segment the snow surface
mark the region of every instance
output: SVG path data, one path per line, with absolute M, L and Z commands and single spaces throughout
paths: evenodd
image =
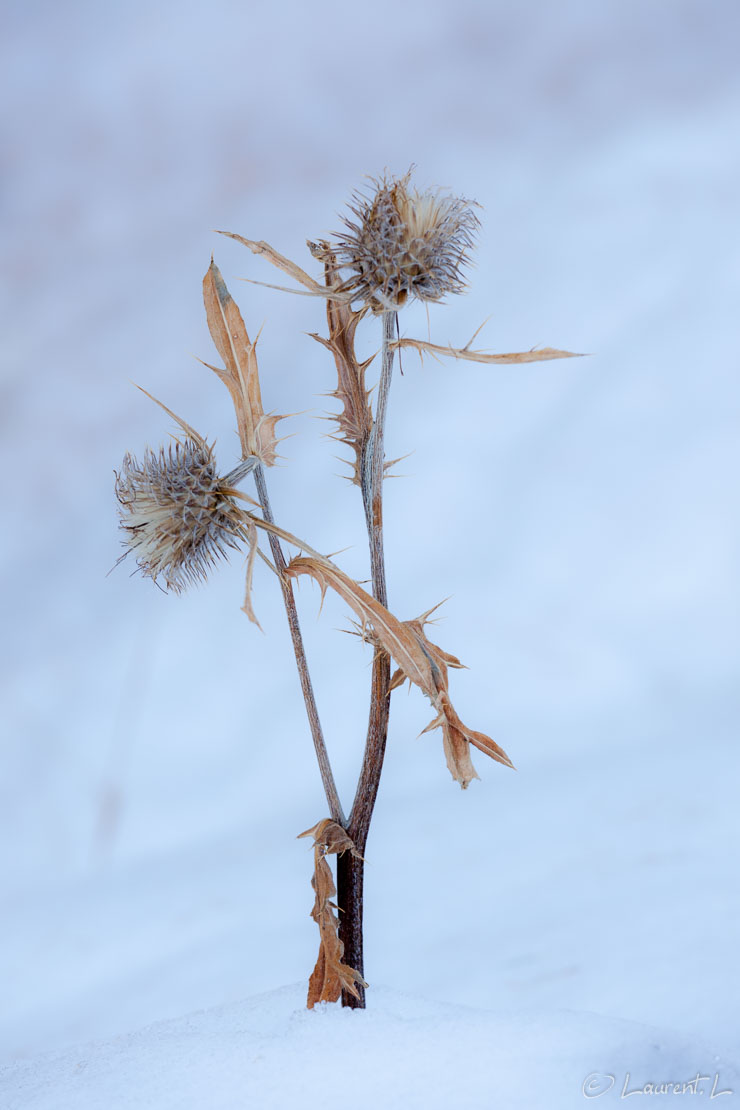
M 3 1106 L 43 1110 L 93 1110 L 133 1106 L 161 1110 L 227 1110 L 239 1106 L 275 1110 L 338 1100 L 366 1110 L 381 1106 L 396 1110 L 425 1110 L 429 1105 L 479 1109 L 495 1106 L 526 1110 L 536 1107 L 568 1108 L 602 1098 L 601 1106 L 655 1092 L 675 1098 L 701 1097 L 725 1107 L 740 1104 L 740 1071 L 704 1047 L 702 1068 L 690 1068 L 700 1050 L 692 1041 L 635 1023 L 564 1011 L 546 1015 L 501 1015 L 471 1008 L 436 1004 L 380 989 L 371 1008 L 361 1013 L 323 1004 L 311 1012 L 305 1010 L 303 986 L 296 984 L 240 1003 L 156 1024 L 140 1032 L 44 1057 L 14 1069 L 0 1084 Z
M 2 235 L 6 289 L 0 305 L 4 613 L 0 817 L 0 1047 L 9 1106 L 60 1106 L 291 1105 L 291 1083 L 318 1082 L 317 1045 L 362 1027 L 368 1037 L 342 1065 L 386 1090 L 409 1083 L 427 1107 L 449 1105 L 452 1070 L 471 1106 L 579 1106 L 587 1073 L 624 1074 L 651 1083 L 715 1072 L 738 1090 L 740 1018 L 738 841 L 739 415 L 738 375 L 740 10 L 734 0 L 590 0 L 376 4 L 366 10 L 337 3 L 36 3 L 6 3 L 0 49 L 4 85 Z M 415 739 L 430 717 L 419 694 L 395 694 L 387 762 L 367 855 L 366 1014 L 302 1014 L 300 993 L 316 955 L 307 847 L 294 836 L 326 815 L 278 595 L 266 569 L 258 567 L 255 602 L 265 636 L 240 614 L 244 570 L 238 558 L 203 589 L 176 600 L 120 569 L 111 473 L 125 453 L 165 441 L 169 422 L 129 382 L 139 382 L 212 439 L 224 469 L 235 463 L 236 445 L 225 391 L 191 356 L 213 358 L 199 288 L 212 251 L 259 340 L 265 407 L 292 413 L 283 467 L 268 476 L 277 520 L 366 578 L 362 514 L 320 425 L 332 363 L 305 334 L 324 326 L 316 303 L 236 280 L 274 280 L 268 266 L 210 230 L 223 227 L 265 240 L 309 267 L 304 242 L 337 228 L 339 210 L 366 173 L 403 172 L 414 161 L 420 185 L 441 184 L 482 203 L 484 224 L 470 294 L 429 310 L 432 338 L 463 344 L 489 314 L 480 343 L 502 352 L 544 344 L 591 352 L 587 360 L 497 368 L 404 359 L 391 394 L 388 454 L 412 453 L 386 491 L 390 607 L 410 618 L 447 596 L 436 638 L 471 668 L 452 676 L 452 696 L 463 719 L 504 745 L 518 772 L 474 758 L 482 779 L 463 794 L 448 777 L 438 733 Z M 344 609 L 302 584 L 299 598 L 314 682 L 341 793 L 352 794 L 367 716 L 368 651 L 342 635 Z M 427 336 L 426 312 L 411 306 L 400 319 L 405 335 Z M 521 1086 L 524 1071 L 540 1084 L 536 1097 Z M 403 1070 L 404 1049 L 425 1067 Z

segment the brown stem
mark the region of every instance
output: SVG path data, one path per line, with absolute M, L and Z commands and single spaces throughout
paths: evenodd
M 269 540 L 274 562 L 278 571 L 305 705 L 325 793 L 333 820 L 344 826 L 346 821 L 340 802 L 326 748 L 306 659 L 296 606 L 291 583 L 284 575 L 286 562 L 278 536 L 270 533 Z M 263 466 L 259 463 L 254 470 L 255 484 L 265 520 L 274 526 L 274 521 L 269 500 Z
M 383 315 L 382 363 L 375 419 L 371 435 L 363 455 L 361 471 L 362 491 L 370 549 L 372 591 L 375 598 L 386 607 L 388 603 L 384 560 L 383 529 L 384 434 L 394 355 L 392 344 L 397 314 L 388 312 Z M 376 649 L 373 661 L 368 732 L 360 777 L 347 829 L 360 855 L 364 854 L 371 819 L 377 795 L 387 739 L 390 704 L 390 658 L 386 651 Z M 345 852 L 337 861 L 337 901 L 341 910 L 339 935 L 344 944 L 343 961 L 362 975 L 364 970 L 362 921 L 364 862 Z M 343 991 L 342 1005 L 353 1008 L 365 1008 L 364 990 L 359 987 L 359 999 Z

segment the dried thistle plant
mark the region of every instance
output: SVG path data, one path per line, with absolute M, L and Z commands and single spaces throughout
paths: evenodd
M 185 436 L 166 450 L 144 452 L 142 463 L 127 455 L 115 482 L 125 547 L 143 573 L 175 593 L 204 578 L 213 565 L 235 547 L 247 545 L 245 613 L 256 623 L 251 597 L 253 567 L 258 553 L 276 572 L 283 595 L 307 716 L 330 814 L 300 836 L 314 836 L 314 918 L 319 929 L 319 958 L 309 981 L 308 1006 L 341 998 L 344 1006 L 365 1007 L 362 919 L 364 854 L 383 764 L 392 691 L 408 680 L 429 699 L 435 715 L 423 732 L 440 729 L 445 760 L 453 779 L 465 788 L 478 776 L 471 759 L 471 746 L 503 765 L 513 766 L 503 749 L 492 738 L 465 725 L 455 711 L 449 692 L 449 669 L 463 666 L 457 658 L 430 641 L 424 630 L 433 609 L 414 619 L 401 620 L 388 608 L 383 539 L 383 482 L 390 463 L 385 457 L 384 434 L 395 350 L 406 346 L 423 354 L 489 363 L 518 363 L 572 357 L 570 352 L 548 348 L 510 354 L 497 354 L 447 346 L 412 338 L 396 338 L 397 310 L 412 298 L 429 302 L 465 290 L 464 274 L 479 225 L 474 202 L 433 191 L 419 192 L 410 186 L 410 172 L 402 177 L 373 180 L 369 194 L 355 194 L 342 230 L 334 239 L 308 243 L 311 255 L 322 264 L 323 274 L 315 278 L 266 243 L 224 232 L 292 278 L 300 288 L 288 290 L 325 300 L 328 336 L 312 335 L 333 354 L 338 377 L 333 395 L 341 404 L 334 437 L 352 450 L 352 481 L 360 488 L 368 532 L 371 587 L 369 591 L 308 544 L 274 522 L 264 470 L 276 460 L 276 424 L 284 417 L 263 412 L 255 342 L 250 340 L 241 315 L 212 259 L 203 283 L 206 319 L 224 368 L 208 365 L 228 388 L 234 407 L 243 458 L 225 477 L 219 477 L 212 451 L 202 436 L 163 405 Z M 356 616 L 359 636 L 373 648 L 369 723 L 360 775 L 349 815 L 345 815 L 331 769 L 305 655 L 293 591 L 294 579 L 313 577 L 323 593 L 333 590 Z M 372 360 L 359 361 L 355 351 L 355 334 L 365 318 L 380 315 L 382 327 L 381 367 L 374 402 L 365 380 Z M 251 472 L 255 478 L 256 503 L 236 487 Z M 271 558 L 258 547 L 258 530 L 267 536 Z M 337 854 L 336 888 L 326 856 Z M 283 543 L 298 552 L 287 560 Z

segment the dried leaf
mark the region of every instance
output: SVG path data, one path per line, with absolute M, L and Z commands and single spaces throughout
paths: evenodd
M 357 984 L 367 988 L 367 984 L 359 973 L 342 962 L 345 947 L 338 935 L 338 921 L 332 899 L 337 893 L 330 867 L 325 858 L 327 854 L 349 851 L 359 858 L 352 840 L 339 824 L 328 818 L 319 822 L 312 828 L 302 833 L 298 837 L 314 836 L 314 875 L 311 882 L 316 896 L 311 915 L 318 925 L 320 936 L 320 947 L 317 962 L 309 981 L 307 1005 L 310 1009 L 318 1002 L 337 1002 L 343 989 L 359 998 Z
M 516 363 L 526 363 L 583 356 L 579 354 L 550 348 L 535 349 L 525 352 L 500 354 L 471 350 L 467 347 L 459 348 L 434 344 L 430 342 L 408 338 L 401 338 L 393 342 L 392 347 L 399 349 L 405 347 L 414 348 L 422 358 L 424 353 L 429 353 L 435 356 L 444 356 L 483 363 L 511 364 Z
M 309 545 L 293 534 L 277 526 L 250 512 L 246 512 L 246 516 L 253 521 L 256 526 L 269 533 L 274 535 L 288 543 L 309 554 L 313 555 L 317 560 L 326 562 L 332 565 L 328 559 Z M 252 500 L 244 497 L 244 500 Z
M 339 415 L 331 417 L 338 424 L 339 434 L 334 438 L 349 445 L 355 453 L 355 459 L 352 481 L 358 485 L 362 484 L 362 468 L 365 449 L 371 433 L 373 421 L 368 391 L 365 384 L 365 373 L 374 356 L 360 363 L 355 355 L 354 341 L 357 325 L 366 313 L 366 308 L 354 312 L 349 304 L 328 299 L 326 308 L 329 331 L 328 339 L 312 332 L 312 337 L 333 353 L 338 375 L 338 387 L 330 394 L 342 402 L 343 410 Z M 317 249 L 324 260 L 326 288 L 332 288 L 336 271 L 336 258 L 327 244 L 322 242 Z
M 448 668 L 465 668 L 460 660 L 432 643 L 423 630 L 431 610 L 415 620 L 404 622 L 404 626 L 415 636 L 422 651 L 431 661 L 432 679 L 437 691 L 437 701 L 431 699 L 440 711 L 439 716 L 424 731 L 440 727 L 443 733 L 443 743 L 448 767 L 452 775 L 465 789 L 472 778 L 478 778 L 470 758 L 469 747 L 471 743 L 494 760 L 508 766 L 514 767 L 505 751 L 488 736 L 470 729 L 460 720 L 449 698 Z M 407 677 L 400 668 L 392 678 L 392 688 L 401 684 Z
M 216 373 L 229 390 L 235 409 L 243 456 L 256 456 L 267 466 L 275 465 L 276 453 L 275 425 L 283 417 L 263 413 L 255 343 L 250 340 L 240 312 L 229 292 L 218 268 L 212 260 L 203 282 L 203 292 L 208 326 L 215 345 L 225 365 L 225 370 L 204 363 Z
M 347 850 L 356 858 L 363 859 L 356 849 L 352 840 L 344 828 L 332 819 L 325 818 L 314 826 L 300 834 L 297 838 L 312 836 L 315 844 L 320 845 L 327 854 L 340 854 Z
M 462 666 L 458 660 L 429 641 L 423 630 L 428 613 L 414 621 L 402 622 L 330 561 L 323 558 L 302 556 L 292 559 L 285 572 L 288 577 L 311 576 L 319 585 L 323 596 L 328 588 L 333 589 L 353 610 L 359 619 L 362 631 L 366 638 L 389 653 L 400 668 L 393 680 L 395 687 L 407 678 L 427 696 L 437 712 L 437 716 L 424 731 L 441 728 L 447 764 L 453 777 L 464 788 L 477 776 L 470 759 L 469 747 L 471 743 L 496 761 L 508 766 L 513 766 L 508 756 L 491 738 L 467 728 L 459 718 L 450 700 L 448 690 L 448 667 Z
M 264 241 L 253 241 L 235 233 L 221 231 L 217 233 L 233 239 L 245 246 L 255 254 L 262 255 L 274 266 L 287 274 L 303 286 L 306 291 L 305 295 L 317 296 L 347 303 L 351 301 L 352 297 L 350 293 L 341 292 L 338 288 L 325 286 L 316 281 L 296 264 L 282 255 Z M 255 284 L 266 285 L 286 292 L 297 293 L 303 293 L 303 291 L 256 281 Z
M 336 565 L 296 536 L 251 514 L 246 514 L 258 526 L 308 553 L 310 557 L 298 557 L 291 560 L 284 572 L 287 577 L 311 576 L 319 584 L 323 600 L 327 589 L 331 588 L 346 602 L 359 618 L 361 635 L 388 652 L 400 667 L 391 680 L 391 690 L 408 679 L 425 693 L 437 711 L 437 716 L 424 732 L 441 726 L 448 765 L 454 778 L 465 788 L 476 775 L 469 758 L 469 743 L 473 745 L 496 761 L 508 766 L 514 767 L 505 751 L 488 736 L 468 729 L 456 714 L 447 691 L 447 667 L 463 667 L 458 659 L 430 642 L 422 631 L 432 609 L 413 621 L 401 622 Z

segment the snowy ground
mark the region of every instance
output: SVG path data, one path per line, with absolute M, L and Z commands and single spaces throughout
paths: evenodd
M 734 2 L 378 3 L 365 12 L 334 4 L 6 4 L 4 26 L 2 389 L 4 640 L 0 797 L 2 1107 L 293 1105 L 295 1082 L 319 1083 L 318 1046 L 348 1075 L 363 1073 L 366 1104 L 449 1106 L 454 1072 L 461 1106 L 582 1105 L 586 1075 L 615 1075 L 603 1104 L 618 1097 L 627 1071 L 636 1084 L 688 1081 L 698 1072 L 740 1092 L 738 820 L 738 385 L 739 10 Z M 432 338 L 462 344 L 490 314 L 481 342 L 499 351 L 544 344 L 591 352 L 589 360 L 495 369 L 406 358 L 393 387 L 388 445 L 392 457 L 414 451 L 386 493 L 390 606 L 405 619 L 449 595 L 437 639 L 471 667 L 451 679 L 460 716 L 504 745 L 518 772 L 475 760 L 482 780 L 463 793 L 448 778 L 437 734 L 416 739 L 429 710 L 417 693 L 395 695 L 387 765 L 368 851 L 367 1014 L 302 1013 L 301 988 L 315 958 L 308 850 L 293 836 L 325 815 L 279 599 L 267 573 L 258 569 L 256 603 L 264 637 L 240 613 L 243 570 L 238 558 L 205 588 L 178 601 L 120 570 L 111 477 L 125 451 L 164 441 L 170 425 L 129 383 L 138 381 L 211 438 L 224 468 L 236 459 L 226 394 L 191 355 L 213 359 L 199 292 L 212 250 L 260 341 L 265 405 L 294 417 L 284 467 L 269 476 L 278 521 L 338 558 L 351 573 L 366 576 L 361 512 L 318 422 L 333 367 L 305 333 L 324 325 L 316 303 L 237 283 L 237 276 L 273 280 L 265 264 L 210 231 L 220 226 L 264 239 L 309 266 L 303 242 L 338 227 L 338 211 L 365 173 L 402 172 L 414 161 L 420 184 L 441 184 L 482 202 L 484 227 L 470 294 L 429 312 Z M 346 614 L 304 584 L 300 601 L 319 704 L 342 793 L 351 793 L 366 718 L 367 652 L 338 633 Z M 406 335 L 426 336 L 426 313 L 411 307 L 401 319 Z
M 701 1097 L 727 1108 L 740 1103 L 740 1072 L 720 1056 L 703 1048 L 703 1069 L 691 1068 L 699 1048 L 693 1040 L 630 1022 L 609 1020 L 594 1014 L 555 1011 L 551 1014 L 499 1015 L 477 1009 L 436 1004 L 380 989 L 371 1010 L 355 1012 L 324 1005 L 309 1013 L 302 1005 L 302 987 L 288 987 L 240 1003 L 157 1024 L 105 1044 L 92 1044 L 16 1067 L 7 1086 L 0 1075 L 0 1092 L 9 1100 L 2 1105 L 42 1110 L 96 1110 L 100 1107 L 156 1107 L 160 1110 L 230 1110 L 237 1106 L 276 1110 L 346 1098 L 359 1109 L 424 1110 L 430 1106 L 481 1107 L 506 1106 L 508 1110 L 584 1105 L 584 1100 L 600 1099 L 603 1107 L 631 1097 L 670 1095 L 672 1099 Z

